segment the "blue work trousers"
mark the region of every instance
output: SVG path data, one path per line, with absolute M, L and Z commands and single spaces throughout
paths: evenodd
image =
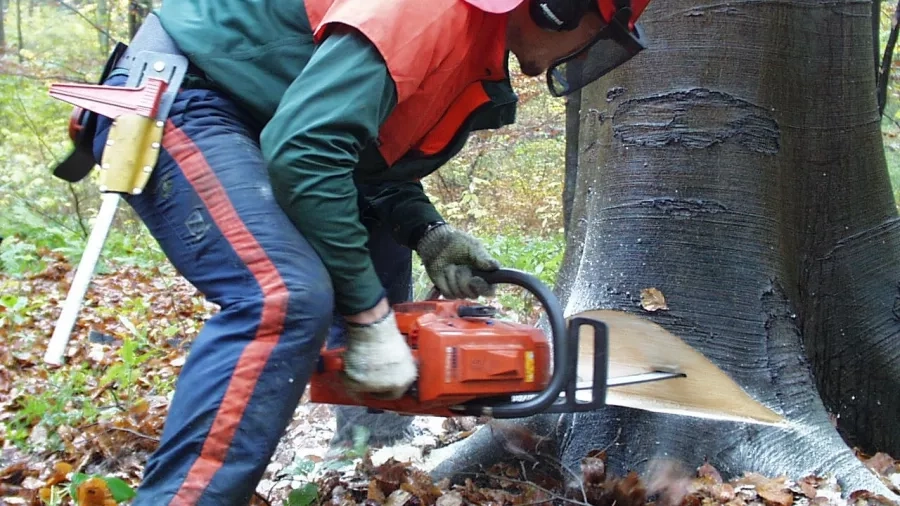
M 179 377 L 158 448 L 148 460 L 134 506 L 193 505 L 246 506 L 301 398 L 325 341 L 340 341 L 339 321 L 335 320 L 331 280 L 320 258 L 275 201 L 256 132 L 250 128 L 246 116 L 221 92 L 190 88 L 179 93 L 167 121 L 159 160 L 143 194 L 125 197 L 180 274 L 220 308 L 197 335 Z M 410 267 L 411 251 L 390 239 L 389 226 L 367 218 L 373 261 L 394 302 L 407 299 L 411 293 Z M 111 121 L 101 118 L 93 146 L 99 160 Z M 106 84 L 124 85 L 124 78 L 114 78 Z

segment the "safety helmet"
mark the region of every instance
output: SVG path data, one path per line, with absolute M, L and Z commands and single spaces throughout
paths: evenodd
M 578 27 L 584 15 L 590 11 L 599 12 L 607 25 L 585 46 L 553 63 L 547 71 L 547 81 L 550 92 L 557 97 L 569 95 L 601 77 L 629 60 L 646 47 L 643 29 L 637 21 L 651 0 L 529 0 L 531 17 L 540 28 L 555 31 L 570 31 Z

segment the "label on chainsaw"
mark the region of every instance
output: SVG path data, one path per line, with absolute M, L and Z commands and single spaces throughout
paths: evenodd
M 458 366 L 457 353 L 457 349 L 454 347 L 445 347 L 445 383 L 451 383 L 455 375 Z
M 533 383 L 535 379 L 535 370 L 534 351 L 525 351 L 525 382 Z

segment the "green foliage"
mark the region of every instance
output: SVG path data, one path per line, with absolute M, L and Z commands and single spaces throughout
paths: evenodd
M 521 235 L 531 237 L 547 237 L 561 234 L 562 216 L 563 165 L 565 145 L 564 132 L 560 126 L 564 123 L 564 103 L 543 91 L 543 80 L 515 75 L 514 84 L 520 94 L 518 123 L 495 131 L 476 133 L 459 156 L 423 181 L 435 205 L 448 221 L 480 237 L 491 237 L 497 234 Z M 511 68 L 514 73 L 517 67 L 512 59 Z
M 13 47 L 8 55 L 0 57 L 0 210 L 0 236 L 6 238 L 0 248 L 3 271 L 21 274 L 40 270 L 44 266 L 36 257 L 40 247 L 63 253 L 72 263 L 79 259 L 92 220 L 99 206 L 99 195 L 91 178 L 71 185 L 52 176 L 52 166 L 68 154 L 71 145 L 67 132 L 72 106 L 48 96 L 47 89 L 54 82 L 96 82 L 106 57 L 95 27 L 86 20 L 96 21 L 94 3 L 81 6 L 81 16 L 58 4 L 39 4 L 23 12 L 24 47 Z M 124 207 L 108 242 L 105 258 L 145 264 L 158 263 L 162 257 L 155 246 L 147 248 L 147 236 L 131 212 Z M 111 2 L 109 25 L 114 39 L 126 39 L 128 2 Z M 7 23 L 14 23 L 14 14 L 11 10 L 6 19 Z M 100 272 L 109 267 L 107 263 L 99 266 Z M 15 56 L 22 55 L 23 62 L 19 64 Z
M 352 447 L 342 452 L 339 458 L 332 459 L 322 464 L 318 464 L 310 460 L 303 458 L 296 459 L 291 466 L 285 469 L 285 473 L 290 476 L 306 478 L 307 482 L 299 488 L 292 490 L 283 502 L 283 506 L 307 506 L 314 503 L 318 500 L 319 492 L 317 484 L 312 478 L 317 466 L 321 465 L 323 469 L 338 469 L 352 464 L 353 459 L 362 458 L 369 452 L 368 440 L 371 434 L 366 427 L 357 425 L 353 427 L 353 443 Z
M 318 487 L 314 482 L 309 481 L 301 487 L 290 492 L 286 500 L 282 501 L 284 506 L 307 506 L 314 503 L 318 498 Z M 310 460 L 301 458 L 296 460 L 285 472 L 288 476 L 310 477 L 313 472 L 316 468 L 317 464 Z
M 25 295 L 19 294 L 2 294 L 0 297 L 0 305 L 3 309 L 2 316 L 0 316 L 0 329 L 5 329 L 6 326 L 20 325 L 29 319 L 25 313 L 29 300 Z
M 46 238 L 56 238 L 61 234 L 74 237 L 78 232 L 77 214 L 66 185 L 51 175 L 49 169 L 57 158 L 64 156 L 67 143 L 65 137 L 65 122 L 68 116 L 68 108 L 62 108 L 46 99 L 46 90 L 42 83 L 4 75 L 0 75 L 0 102 L 3 112 L 0 116 L 0 184 L 0 206 L 4 211 L 0 216 L 0 235 L 7 237 L 22 230 L 24 236 L 35 230 L 49 229 Z M 57 131 L 59 135 L 46 135 Z
M 314 483 L 307 483 L 299 489 L 295 489 L 291 491 L 288 497 L 284 502 L 284 506 L 307 506 L 316 502 L 318 498 L 318 486 Z
M 78 368 L 51 372 L 43 381 L 21 386 L 23 391 L 16 400 L 16 408 L 10 419 L 5 422 L 6 439 L 23 449 L 36 444 L 46 450 L 57 451 L 62 449 L 62 443 L 56 429 L 63 426 L 74 426 L 93 423 L 99 418 L 100 410 L 91 397 L 97 380 L 98 372 L 86 365 Z M 35 427 L 45 428 L 46 439 L 41 441 L 28 441 Z
M 3 268 L 4 272 L 20 276 L 28 273 L 39 272 L 45 267 L 45 263 L 34 242 L 28 242 L 24 241 L 18 237 L 14 236 L 5 240 L 0 251 L 0 264 Z
M 139 332 L 127 318 L 120 316 L 119 318 L 123 325 L 132 332 L 135 338 L 125 338 L 117 351 L 118 360 L 108 367 L 100 379 L 101 386 L 116 384 L 118 391 L 123 392 L 126 399 L 135 399 L 137 386 L 136 381 L 141 375 L 140 366 L 153 358 L 163 356 L 163 353 L 150 346 L 145 334 Z
M 99 478 L 105 483 L 116 503 L 120 503 L 131 499 L 136 496 L 136 492 L 122 479 L 115 477 L 108 477 L 97 475 L 90 475 L 82 473 L 74 473 L 67 489 L 69 495 L 73 498 L 77 497 L 77 488 L 90 479 Z
M 529 272 L 537 277 L 546 284 L 552 286 L 555 281 L 558 270 L 561 265 L 564 253 L 564 239 L 561 234 L 547 238 L 523 236 L 499 236 L 485 241 L 488 251 L 505 266 Z
M 292 490 L 285 501 L 283 501 L 283 506 L 307 506 L 316 502 L 318 498 L 318 487 L 313 481 L 309 481 L 299 488 Z M 307 459 L 300 459 L 295 461 L 293 465 L 285 471 L 292 476 L 310 477 L 316 467 L 317 464 Z

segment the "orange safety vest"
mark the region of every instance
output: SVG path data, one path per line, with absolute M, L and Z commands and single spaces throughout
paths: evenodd
M 483 82 L 506 80 L 506 28 L 509 12 L 524 0 L 306 0 L 305 4 L 316 42 L 320 42 L 327 34 L 329 26 L 338 23 L 353 27 L 366 36 L 376 47 L 385 61 L 397 89 L 397 105 L 380 129 L 377 141 L 380 153 L 390 166 L 409 152 L 417 152 L 424 156 L 435 155 L 448 146 L 466 120 L 477 109 L 490 101 Z

